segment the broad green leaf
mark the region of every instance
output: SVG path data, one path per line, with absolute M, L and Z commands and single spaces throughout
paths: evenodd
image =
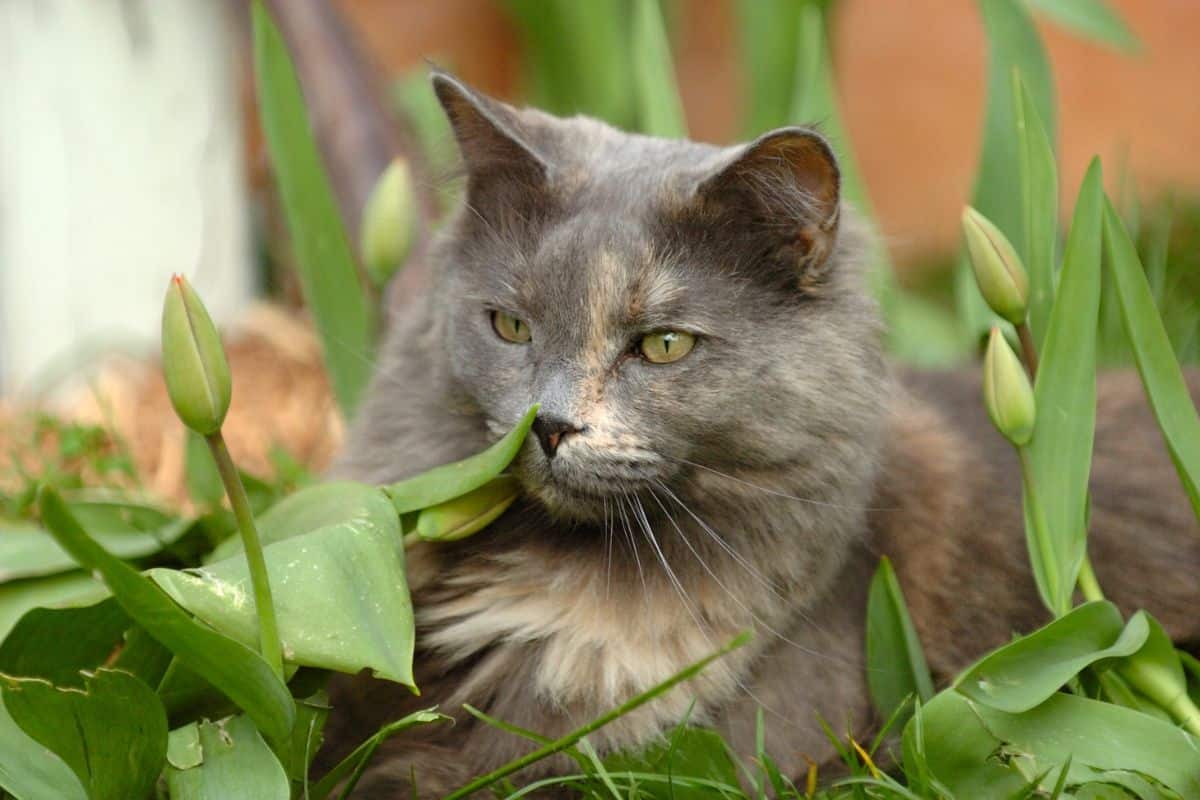
M 633 82 L 637 103 L 638 129 L 645 134 L 670 138 L 682 138 L 687 136 L 687 127 L 675 77 L 670 48 L 658 0 L 633 0 L 632 58 L 633 62 Z
M 98 572 L 127 614 L 187 666 L 203 677 L 249 714 L 270 739 L 281 742 L 286 739 L 294 720 L 294 705 L 288 689 L 255 651 L 193 619 L 146 577 L 110 554 L 88 537 L 55 490 L 42 491 L 40 504 L 43 519 L 60 544 L 85 568 Z
M 1063 764 L 1072 759 L 1067 786 L 1133 773 L 1159 782 L 1182 797 L 1200 797 L 1200 742 L 1169 723 L 1127 708 L 1059 692 L 1037 707 L 1021 714 L 1011 714 L 979 705 L 955 691 L 945 691 L 922 709 L 923 755 L 931 776 L 960 798 L 1011 797 L 1024 787 L 1029 775 L 1049 774 L 1043 788 L 1052 787 Z M 917 752 L 915 717 L 905 729 L 905 753 Z
M 501 473 L 517 455 L 536 416 L 539 406 L 534 405 L 508 434 L 485 450 L 460 461 L 438 467 L 403 481 L 384 487 L 398 514 L 404 514 L 439 504 L 477 489 Z
M 309 122 L 303 94 L 283 38 L 262 1 L 253 2 L 254 61 L 259 113 L 285 212 L 304 295 L 321 338 L 330 379 L 341 410 L 347 418 L 352 417 L 370 377 L 373 346 L 370 315 L 354 258 Z
M 174 517 L 155 507 L 121 498 L 93 494 L 88 499 L 71 501 L 70 506 L 72 512 L 102 546 L 121 558 L 138 558 L 158 552 L 179 539 L 190 528 L 191 522 Z M 75 569 L 77 564 L 46 531 L 33 525 L 21 525 L 0 531 L 0 584 L 15 579 L 57 574 Z
M 1193 733 L 1200 733 L 1200 710 L 1193 705 L 1187 693 L 1187 683 L 1180 657 L 1171 640 L 1156 620 L 1144 611 L 1138 611 L 1131 621 L 1139 620 L 1148 630 L 1148 635 L 1142 647 L 1133 655 L 1116 663 L 1114 668 L 1129 685 L 1167 711 L 1178 722 Z
M 1100 293 L 1101 219 L 1103 196 L 1099 161 L 1094 159 L 1080 189 L 1065 252 L 1057 296 L 1051 313 L 1035 387 L 1037 417 L 1032 441 L 1022 451 L 1028 545 L 1040 595 L 1053 613 L 1061 615 L 1068 611 L 1086 544 L 1086 511 L 1096 412 L 1096 334 Z
M 43 679 L 0 677 L 4 704 L 12 718 L 29 736 L 59 756 L 76 775 L 91 800 L 126 800 L 148 796 L 163 765 L 167 743 L 166 715 L 154 692 L 137 678 L 121 671 L 101 669 L 87 676 L 83 690 L 58 687 Z
M 958 691 L 981 704 L 1004 711 L 1015 713 L 1029 710 L 1045 701 L 1085 668 L 1103 659 L 1131 656 L 1145 644 L 1149 631 L 1145 616 L 1135 615 L 1126 626 L 1118 609 L 1108 601 L 1096 601 L 1079 606 L 1031 634 L 1020 638 L 986 656 L 963 673 L 954 683 Z
M 200 765 L 204 759 L 200 738 L 199 723 L 193 722 L 182 727 L 171 730 L 168 735 L 168 743 L 166 757 L 169 766 L 179 770 L 185 770 Z
M 65 762 L 51 751 L 28 736 L 10 716 L 4 704 L 0 701 L 0 787 L 19 800 L 40 800 L 44 798 L 58 800 L 88 800 L 80 781 Z
M 303 489 L 288 496 L 256 518 L 260 539 L 264 546 L 348 520 L 375 507 L 382 490 L 378 487 L 346 481 L 320 484 Z M 241 536 L 234 536 L 227 539 L 215 548 L 206 560 L 210 563 L 222 561 L 244 551 Z
M 286 662 L 350 673 L 369 668 L 381 677 L 412 686 L 413 616 L 405 578 L 404 555 L 397 515 L 382 492 L 375 490 L 368 504 L 347 511 L 343 521 L 267 545 L 264 550 Z M 248 644 L 257 641 L 258 627 L 245 558 L 238 555 L 194 571 L 154 569 L 147 574 L 183 607 L 222 633 Z
M 1010 239 L 1019 252 L 1025 252 L 1020 175 L 1019 141 L 1013 134 L 1015 126 L 1012 98 L 1012 74 L 1018 72 L 1038 113 L 1053 149 L 1056 125 L 1053 77 L 1043 45 L 1023 0 L 977 0 L 987 38 L 989 54 L 987 75 L 986 106 L 980 159 L 970 204 L 1000 228 Z M 966 259 L 962 259 L 957 278 L 960 313 L 972 335 L 987 331 L 995 319 L 976 288 Z
M 122 645 L 116 658 L 110 665 L 114 668 L 129 672 L 153 687 L 158 687 L 173 660 L 173 656 L 169 651 L 142 628 L 134 626 L 124 632 Z
M 363 742 L 349 755 L 336 765 L 311 788 L 310 795 L 313 800 L 324 800 L 343 780 L 352 775 L 360 775 L 364 767 L 382 742 L 396 734 L 413 727 L 443 721 L 451 721 L 453 719 L 437 712 L 433 707 L 412 713 L 383 727 Z
M 866 633 L 867 680 L 873 704 L 883 719 L 889 719 L 910 695 L 926 702 L 934 696 L 932 680 L 919 639 L 911 621 L 901 589 L 889 559 L 883 556 L 870 585 L 868 599 Z
M 84 683 L 79 670 L 91 670 L 105 664 L 123 640 L 123 635 L 133 623 L 112 597 L 99 603 L 82 608 L 60 609 L 32 609 L 22 618 L 0 645 L 0 672 L 10 676 L 42 678 L 59 686 L 78 686 Z
M 1046 17 L 1077 34 L 1111 46 L 1124 52 L 1135 52 L 1141 49 L 1141 43 L 1115 10 L 1104 0 L 1028 0 L 1031 6 Z
M 1053 142 L 1044 125 L 1032 96 L 1026 88 L 1018 71 L 1012 75 L 1014 113 L 1019 160 L 1023 231 L 1021 255 L 1029 275 L 1030 285 L 1028 320 L 1036 344 L 1040 346 L 1043 340 L 1054 298 L 1056 274 L 1056 253 L 1058 233 L 1058 178 Z
M 521 491 L 519 481 L 511 475 L 501 475 L 479 488 L 459 497 L 420 511 L 417 517 L 415 532 L 422 539 L 428 541 L 452 541 L 465 538 L 483 529 L 501 515 L 519 496 Z
M 180 768 L 173 762 L 168 765 L 166 774 L 171 800 L 289 800 L 290 785 L 284 770 L 250 719 L 241 715 L 216 722 L 202 722 L 197 725 L 201 761 L 193 767 Z
M 91 605 L 107 596 L 108 592 L 104 585 L 85 572 L 75 571 L 44 577 L 13 581 L 0 586 L 0 637 L 6 637 L 22 616 L 35 607 L 77 607 Z
M 1134 245 L 1111 204 L 1106 202 L 1104 213 L 1104 242 L 1109 274 L 1116 287 L 1125 328 L 1146 393 L 1175 465 L 1195 511 L 1200 517 L 1200 419 L 1157 309 Z

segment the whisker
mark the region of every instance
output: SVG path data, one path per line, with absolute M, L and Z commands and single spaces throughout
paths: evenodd
M 631 525 L 627 516 L 625 506 L 629 499 L 627 494 L 622 490 L 620 501 L 618 508 L 621 517 L 622 525 L 626 538 L 629 543 L 638 570 L 639 578 L 643 588 L 643 598 L 648 600 L 649 594 L 636 542 L 634 538 Z

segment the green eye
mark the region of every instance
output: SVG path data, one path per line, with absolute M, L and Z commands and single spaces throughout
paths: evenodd
M 531 339 L 531 332 L 528 325 L 522 320 L 508 313 L 496 310 L 492 312 L 491 316 L 493 328 L 500 337 L 510 342 L 521 344 L 528 343 Z
M 647 335 L 640 342 L 639 349 L 644 358 L 652 363 L 661 364 L 674 362 L 683 358 L 693 349 L 696 339 L 692 334 L 681 331 L 664 331 Z

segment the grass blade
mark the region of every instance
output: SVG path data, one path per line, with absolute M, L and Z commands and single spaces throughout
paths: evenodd
M 641 132 L 651 135 L 670 138 L 687 137 L 687 127 L 676 82 L 669 44 L 658 0 L 635 0 L 632 41 L 632 55 L 634 66 L 634 88 L 637 99 L 638 126 Z
M 1030 278 L 1029 323 L 1036 345 L 1041 346 L 1054 299 L 1056 272 L 1056 253 L 1058 233 L 1058 178 L 1053 143 L 1044 126 L 1037 107 L 1023 81 L 1018 70 L 1012 75 L 1015 124 L 1019 151 L 1021 198 L 1024 222 L 1021 254 Z
M 1105 202 L 1103 231 L 1106 262 L 1118 296 L 1125 328 L 1149 402 L 1194 510 L 1200 517 L 1200 419 L 1155 303 L 1152 292 L 1132 241 L 1111 203 Z
M 1102 178 L 1099 160 L 1093 159 L 1080 190 L 1065 253 L 1058 294 L 1050 315 L 1035 391 L 1037 418 L 1031 443 L 1021 450 L 1025 477 L 1028 545 L 1040 593 L 1048 606 L 1057 616 L 1067 612 L 1086 545 L 1086 512 L 1096 413 L 1096 334 L 1099 310 L 1101 268 Z
M 1079 35 L 1108 45 L 1120 51 L 1134 53 L 1142 49 L 1141 43 L 1117 12 L 1104 0 L 1029 0 L 1030 6 L 1050 20 Z
M 303 95 L 285 42 L 261 0 L 253 3 L 254 63 L 262 125 L 277 180 L 305 296 L 321 338 L 327 370 L 341 410 L 347 418 L 352 417 L 371 374 L 373 344 L 369 309 L 351 248 L 309 123 Z

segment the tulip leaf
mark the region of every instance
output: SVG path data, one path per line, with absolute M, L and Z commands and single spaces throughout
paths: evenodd
M 261 736 L 251 720 L 241 715 L 216 722 L 202 722 L 194 725 L 196 754 L 191 745 L 191 733 L 187 734 L 189 747 L 175 752 L 178 757 L 187 756 L 182 766 L 176 758 L 170 759 L 166 773 L 171 800 L 289 800 L 290 784 L 283 767 Z
M 381 743 L 390 737 L 412 727 L 444 721 L 453 722 L 452 718 L 436 712 L 435 707 L 414 712 L 400 719 L 385 725 L 363 742 L 351 753 L 335 766 L 312 787 L 310 795 L 318 800 L 324 800 L 339 783 L 356 772 L 365 761 L 369 760 Z
M 340 408 L 347 418 L 352 417 L 368 382 L 373 362 L 370 314 L 356 264 L 311 128 L 302 91 L 284 40 L 263 2 L 256 0 L 252 5 L 255 75 L 258 88 L 258 108 L 267 145 L 284 208 L 302 287 L 322 342 L 327 370 Z
M 12 718 L 29 736 L 59 756 L 76 775 L 91 800 L 124 800 L 148 796 L 164 763 L 167 743 L 167 724 L 165 712 L 153 691 L 137 678 L 122 671 L 101 669 L 87 676 L 83 689 L 61 688 L 43 679 L 0 677 L 5 707 Z
M 789 117 L 789 105 L 795 96 L 794 81 L 797 75 L 797 61 L 801 54 L 809 52 L 800 47 L 800 26 L 799 15 L 809 4 L 786 0 L 739 0 L 735 3 L 738 25 L 739 55 L 744 66 L 746 81 L 742 95 L 746 101 L 744 137 L 749 139 L 785 125 L 802 123 L 807 120 Z M 827 119 L 821 115 L 808 120 Z
M 1028 547 L 1040 595 L 1051 611 L 1060 616 L 1068 610 L 1086 545 L 1086 512 L 1096 413 L 1096 335 L 1100 300 L 1102 187 L 1099 161 L 1094 159 L 1080 189 L 1065 253 L 1058 290 L 1045 335 L 1042 357 L 1035 386 L 1036 418 L 1032 441 L 1023 449 Z
M 418 515 L 416 523 L 416 533 L 422 539 L 429 541 L 452 541 L 468 537 L 487 526 L 502 514 L 519 497 L 520 485 L 516 478 L 508 475 L 501 475 L 469 493 L 421 511 Z
M 460 461 L 438 467 L 416 476 L 384 487 L 390 497 L 397 513 L 404 514 L 443 503 L 479 488 L 500 474 L 518 454 L 540 407 L 534 405 L 508 434 L 485 450 Z
M 405 578 L 404 555 L 397 516 L 384 494 L 376 488 L 360 508 L 342 509 L 342 520 L 263 547 L 286 662 L 350 673 L 369 668 L 381 677 L 412 686 L 413 616 Z M 258 627 L 251 597 L 248 569 L 244 556 L 237 555 L 194 571 L 154 569 L 147 574 L 183 607 L 224 634 L 247 644 L 257 641 Z
M 42 517 L 60 545 L 84 567 L 99 573 L 126 613 L 188 667 L 204 678 L 249 714 L 272 741 L 285 741 L 294 721 L 294 704 L 286 686 L 255 651 L 193 619 L 150 580 L 106 551 L 86 534 L 59 495 L 53 489 L 44 489 L 40 495 Z
M 1145 618 L 1137 614 L 1126 626 L 1117 607 L 1106 601 L 1097 601 L 1081 605 L 1033 633 L 1022 637 L 988 655 L 964 672 L 955 682 L 955 689 L 980 704 L 1003 711 L 1018 713 L 1040 705 L 1085 668 L 1103 659 L 1124 657 L 1135 653 L 1145 644 L 1149 631 Z
M 1014 115 L 1019 153 L 1019 168 L 1023 225 L 1021 254 L 1029 276 L 1028 324 L 1038 347 L 1042 343 L 1054 299 L 1056 275 L 1056 254 L 1058 234 L 1058 179 L 1053 139 L 1046 129 L 1035 102 L 1017 70 L 1012 74 Z
M 933 697 L 933 684 L 920 641 L 910 618 L 904 598 L 890 560 L 883 557 L 871 582 L 868 597 L 866 639 L 867 683 L 874 706 L 883 719 L 889 719 L 907 698 L 915 697 L 924 703 Z
M 19 580 L 0 585 L 0 638 L 6 637 L 24 615 L 34 608 L 80 607 L 93 604 L 109 594 L 104 585 L 85 572 L 74 571 L 38 578 Z
M 1136 52 L 1141 49 L 1141 43 L 1116 11 L 1104 0 L 1028 0 L 1032 8 L 1052 21 L 1077 34 L 1128 53 Z
M 1031 775 L 1042 776 L 1039 783 L 1048 795 L 1069 759 L 1067 791 L 1089 783 L 1113 783 L 1126 786 L 1146 786 L 1156 781 L 1180 797 L 1200 797 L 1200 742 L 1169 723 L 1127 708 L 1066 693 L 1056 693 L 1039 706 L 1017 715 L 979 705 L 956 691 L 943 691 L 921 710 L 920 717 L 909 722 L 904 733 L 907 773 L 916 774 L 923 768 L 955 798 L 1030 796 L 1022 793 Z M 913 754 L 923 753 L 925 762 L 919 767 Z M 1147 794 L 1143 797 L 1167 797 L 1171 794 Z
M 670 48 L 659 0 L 633 0 L 633 22 L 631 56 L 633 60 L 633 78 L 637 107 L 638 129 L 645 134 L 670 138 L 682 138 L 687 136 L 687 128 L 681 101 L 676 83 Z
M 1110 203 L 1106 203 L 1104 215 L 1104 242 L 1109 274 L 1115 286 L 1125 330 L 1150 404 L 1177 470 L 1196 514 L 1200 517 L 1200 419 L 1172 347 L 1132 240 Z
M 112 597 L 99 603 L 82 608 L 54 609 L 35 608 L 26 613 L 0 645 L 0 672 L 11 676 L 42 678 L 60 686 L 82 686 L 81 670 L 91 670 L 103 665 L 112 655 L 133 623 Z
M 120 558 L 138 558 L 156 553 L 181 538 L 191 526 L 191 522 L 174 517 L 155 507 L 121 498 L 94 494 L 70 502 L 71 511 L 89 531 L 94 531 L 95 540 Z M 75 569 L 77 563 L 45 530 L 29 524 L 18 524 L 0 531 L 0 584 L 15 579 L 57 574 Z
M 27 735 L 13 719 L 2 702 L 0 702 L 0 788 L 12 795 L 19 800 L 49 798 L 56 800 L 87 800 L 87 795 L 75 774 L 65 762 L 51 751 Z
M 1023 0 L 977 0 L 987 38 L 989 52 L 985 118 L 980 159 L 970 204 L 1005 232 L 1019 252 L 1026 253 L 1021 196 L 1019 141 L 1013 134 L 1015 127 L 1012 97 L 1012 74 L 1019 72 L 1053 146 L 1056 124 L 1053 76 L 1045 49 Z M 960 313 L 971 333 L 981 334 L 991 327 L 995 319 L 976 288 L 968 265 L 963 258 L 957 281 Z
M 1194 725 L 1200 716 L 1195 707 L 1187 708 L 1187 684 L 1183 664 L 1171 640 L 1158 622 L 1145 611 L 1138 611 L 1131 620 L 1131 626 L 1135 621 L 1147 628 L 1148 634 L 1142 647 L 1130 657 L 1117 662 L 1114 668 L 1123 679 L 1161 707 L 1171 713 L 1180 713 L 1182 722 L 1186 721 Z

